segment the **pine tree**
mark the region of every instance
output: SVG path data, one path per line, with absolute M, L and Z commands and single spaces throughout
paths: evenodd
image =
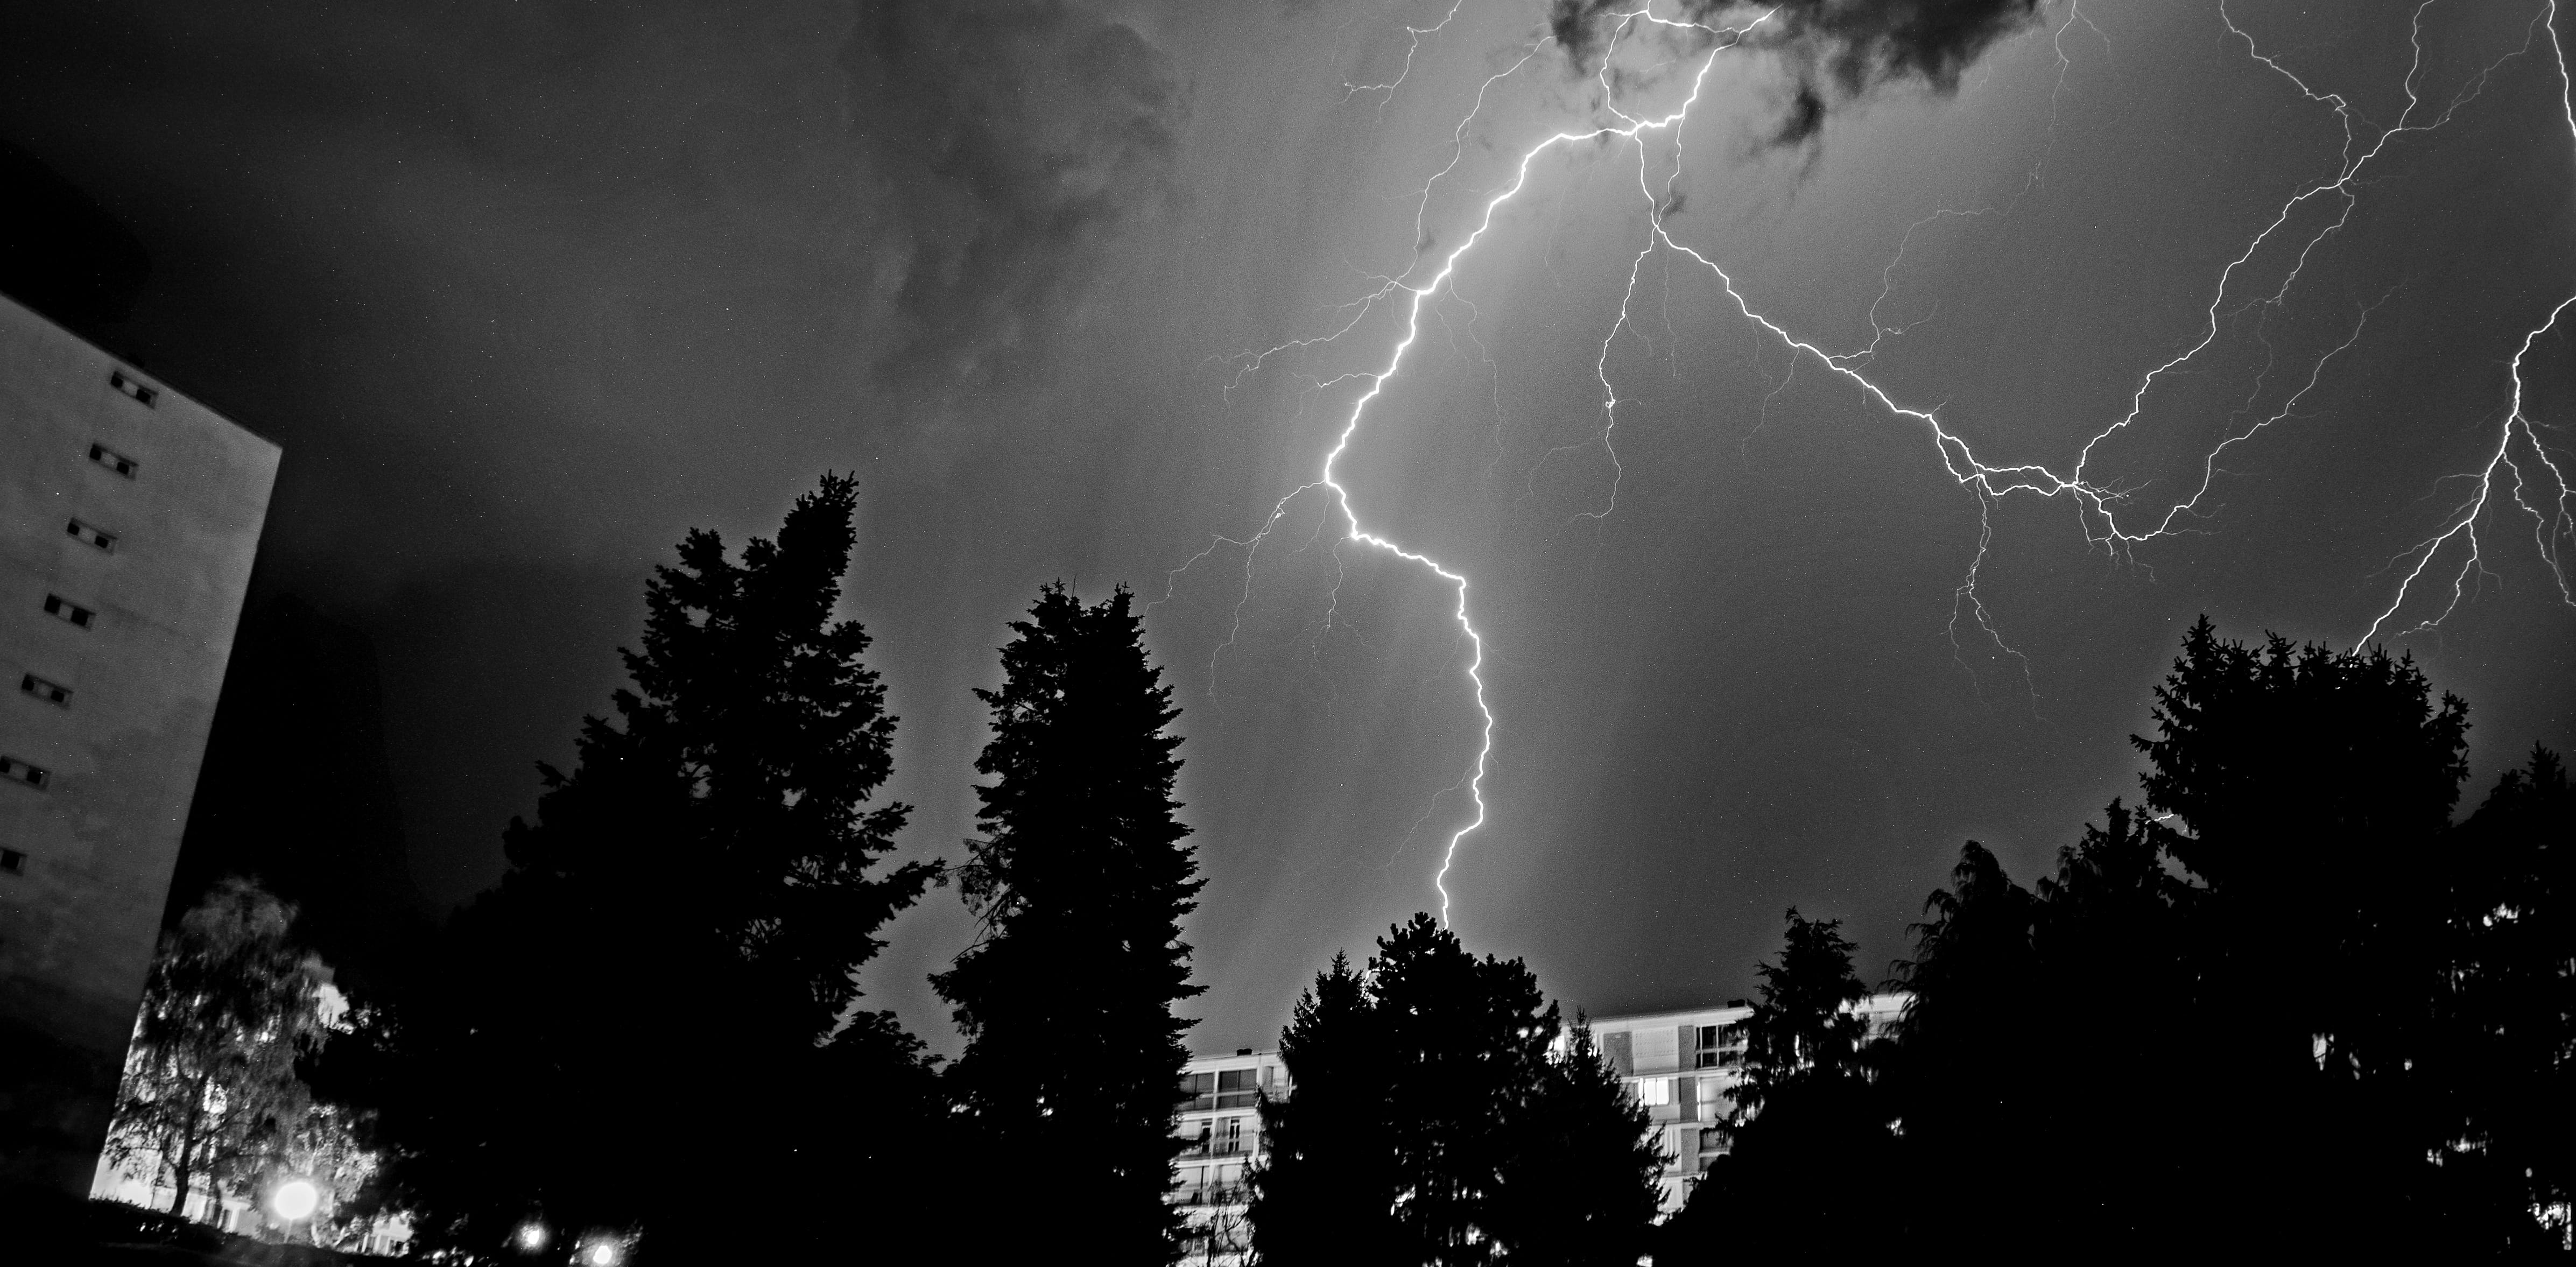
M 1399 1233 L 1392 1214 L 1396 1187 L 1389 1142 L 1394 1105 L 1389 1101 L 1388 1053 L 1364 979 L 1340 953 L 1299 998 L 1281 1038 L 1280 1053 L 1293 1087 L 1288 1095 L 1264 1097 L 1260 1107 L 1264 1162 L 1250 1174 L 1252 1243 L 1259 1260 L 1270 1267 L 1391 1267 L 1404 1261 L 1395 1251 Z
M 969 1042 L 948 1078 L 968 1122 L 991 1147 L 1045 1162 L 1046 1180 L 1015 1201 L 1015 1217 L 1068 1255 L 1128 1263 L 1170 1261 L 1179 1251 L 1177 1211 L 1163 1201 L 1178 1148 L 1176 1088 L 1188 1056 L 1171 1005 L 1195 995 L 1179 924 L 1201 886 L 1172 791 L 1180 768 L 1170 693 L 1147 654 L 1127 590 L 1087 607 L 1058 584 L 1046 586 L 1002 654 L 1005 683 L 977 693 L 992 712 L 993 737 L 978 762 L 983 832 L 959 878 L 984 933 L 935 983 Z
M 1866 1045 L 1867 1020 L 1850 1007 L 1868 996 L 1851 963 L 1853 944 L 1839 933 L 1839 920 L 1807 920 L 1791 907 L 1779 962 L 1757 965 L 1759 998 L 1749 1018 L 1744 1080 L 1735 1089 L 1736 1115 L 1728 1127 L 1730 1150 L 1703 1175 L 1682 1211 L 1658 1230 L 1657 1262 L 1695 1264 L 1751 1253 L 1813 1258 L 1837 1248 L 1836 1236 L 1867 1219 L 1901 1230 L 1903 1223 L 1886 1218 L 1879 1194 L 1896 1190 L 1900 1171 L 1896 1108 L 1876 1079 L 1885 1044 Z
M 751 1237 L 787 1245 L 837 1235 L 817 1213 L 801 1220 L 764 1189 L 787 1168 L 828 1183 L 841 1151 L 809 1133 L 811 1124 L 844 1115 L 835 1098 L 884 1094 L 870 1079 L 825 1080 L 818 1046 L 860 1001 L 854 972 L 882 946 L 876 931 L 925 889 L 936 869 L 921 862 L 876 872 L 909 811 L 899 804 L 869 805 L 890 773 L 893 727 L 859 622 L 833 619 L 854 539 L 855 481 L 830 474 L 792 507 L 776 540 L 753 539 L 735 561 L 715 532 L 695 530 L 648 584 L 643 650 L 621 652 L 634 685 L 612 694 L 620 724 L 585 718 L 574 771 L 544 767 L 538 822 L 510 824 L 504 883 L 461 915 L 444 944 L 429 991 L 406 1019 L 408 1041 L 388 1124 L 414 1146 L 400 1176 L 419 1197 L 430 1239 L 487 1251 L 528 1213 L 584 1225 L 641 1226 L 661 1253 L 704 1257 Z M 854 1023 L 869 1033 L 891 1023 L 860 1013 Z
M 1506 1127 L 1511 1155 L 1504 1168 L 1494 1236 L 1509 1261 L 1563 1264 L 1572 1267 L 1630 1267 L 1639 1260 L 1660 1205 L 1660 1179 L 1666 1159 L 1658 1146 L 1649 1109 L 1634 1097 L 1594 1043 L 1591 1027 L 1579 1016 L 1546 1062 L 1535 1093 Z

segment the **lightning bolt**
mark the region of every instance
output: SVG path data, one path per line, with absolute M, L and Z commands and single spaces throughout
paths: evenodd
M 1229 391 L 1282 355 L 1337 343 L 1389 303 L 1402 308 L 1402 331 L 1375 366 L 1307 384 L 1308 393 L 1353 382 L 1361 385 L 1314 478 L 1288 491 L 1247 538 L 1220 537 L 1168 575 L 1167 584 L 1223 547 L 1244 552 L 1243 585 L 1223 651 L 1234 643 L 1253 585 L 1255 556 L 1298 499 L 1317 492 L 1343 529 L 1335 545 L 1359 545 L 1421 569 L 1454 592 L 1452 616 L 1467 657 L 1465 676 L 1479 722 L 1476 754 L 1461 780 L 1475 812 L 1449 835 L 1433 878 L 1445 927 L 1453 899 L 1445 884 L 1464 841 L 1490 820 L 1484 785 L 1491 767 L 1496 720 L 1484 675 L 1486 640 L 1472 619 L 1470 580 L 1463 572 L 1370 526 L 1340 478 L 1341 467 L 1379 400 L 1422 338 L 1424 312 L 1451 289 L 1462 262 L 1485 239 L 1498 213 L 1530 186 L 1534 163 L 1549 152 L 1594 142 L 1633 147 L 1646 232 L 1596 360 L 1601 426 L 1595 439 L 1613 468 L 1604 503 L 1577 516 L 1598 521 L 1615 513 L 1623 471 L 1615 442 L 1621 400 L 1609 362 L 1622 333 L 1644 340 L 1632 311 L 1648 261 L 1696 265 L 1718 284 L 1741 318 L 1791 353 L 1790 375 L 1805 362 L 1852 386 L 1871 407 L 1922 432 L 1948 475 L 1979 500 L 1977 545 L 1954 596 L 1952 640 L 1964 615 L 2029 677 L 2029 661 L 1998 632 L 1977 590 L 1993 539 L 1992 506 L 2018 493 L 2069 502 L 2086 545 L 2129 560 L 2141 544 L 2190 531 L 2227 451 L 2290 419 L 2336 359 L 2359 343 L 2379 300 L 2358 310 L 2344 339 L 2313 360 L 2305 383 L 2259 419 L 2251 396 L 2202 459 L 2200 483 L 2185 497 L 2125 518 L 2134 493 L 2088 475 L 2097 447 L 2145 420 L 2154 391 L 2213 346 L 2231 319 L 2258 308 L 2267 316 L 2284 305 L 2316 252 L 2349 223 L 2365 174 L 2396 138 L 2439 130 L 2482 93 L 2491 74 L 2546 36 L 2559 73 L 2563 120 L 2576 143 L 2576 93 L 2556 23 L 2558 0 L 2546 0 L 2520 48 L 2475 73 L 2433 117 L 2419 120 L 2423 16 L 2438 0 L 2422 0 L 2410 19 L 2411 60 L 2402 84 L 2407 102 L 2395 123 L 2374 131 L 2339 93 L 2319 92 L 2257 44 L 2219 1 L 2218 18 L 2251 60 L 2288 80 L 2306 101 L 2332 110 L 2344 141 L 2331 174 L 2295 192 L 2219 271 L 2194 342 L 2138 377 L 2123 414 L 2096 428 L 2063 475 L 2041 462 L 1987 462 L 1941 417 L 1941 406 L 1908 405 L 1868 374 L 1883 341 L 1904 331 L 1878 318 L 1913 232 L 1935 219 L 1993 212 L 1941 210 L 1909 227 L 1870 310 L 1871 340 L 1866 347 L 1838 353 L 1767 314 L 1746 295 L 1711 249 L 1681 241 L 1668 223 L 1682 174 L 1681 134 L 1722 56 L 1750 46 L 1779 10 L 1768 10 L 1737 27 L 1658 16 L 1650 3 L 1612 15 L 1598 79 L 1601 111 L 1616 122 L 1550 133 L 1522 151 L 1507 182 L 1484 200 L 1471 230 L 1444 254 L 1423 260 L 1339 308 L 1326 333 L 1226 359 L 1235 368 Z M 2569 606 L 2576 606 L 2563 549 L 2576 535 L 2576 494 L 2524 408 L 2523 363 L 2576 302 L 2572 294 L 2526 334 L 2510 365 L 2512 397 L 2496 448 L 2470 480 L 2474 489 L 2437 532 L 2398 557 L 2412 565 L 2361 642 L 2377 637 L 2438 557 L 2466 542 L 2448 606 L 2415 629 L 2437 626 L 2461 601 L 2467 577 L 2482 566 L 2476 528 L 2508 476 L 2510 500 L 2533 518 L 2540 550 Z M 1622 47 L 1650 32 L 1691 45 L 1688 94 L 1669 112 L 1650 115 L 1625 110 L 1610 66 Z M 1417 190 L 1416 242 L 1427 245 L 1428 202 L 1464 160 L 1466 131 L 1484 111 L 1491 91 L 1537 59 L 1553 41 L 1541 38 L 1480 86 L 1473 106 L 1453 130 L 1450 158 Z M 2266 249 L 2289 252 L 2292 266 L 2267 295 L 2238 296 L 2237 274 Z M 1446 27 L 1460 11 L 1455 3 L 1435 27 L 1411 28 L 1403 73 L 1388 84 L 1351 87 L 1392 96 L 1428 36 Z M 2060 64 L 2051 117 L 2068 67 L 2062 37 L 2077 20 L 2101 32 L 2071 3 L 2053 41 Z M 2333 216 L 2310 230 L 2292 227 L 2311 204 L 2332 204 Z M 1652 138 L 1670 151 L 1670 168 L 1657 190 Z M 2044 155 L 2022 190 L 2039 184 Z

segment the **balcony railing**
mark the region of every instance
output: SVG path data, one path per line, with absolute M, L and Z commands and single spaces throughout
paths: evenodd
M 1226 1109 L 1249 1109 L 1257 1106 L 1261 1094 L 1257 1089 L 1181 1096 L 1178 1102 L 1180 1112 L 1205 1112 Z
M 1176 1156 L 1180 1159 L 1199 1159 L 1217 1157 L 1246 1156 L 1256 1151 L 1257 1141 L 1242 1139 L 1214 1139 L 1205 1141 L 1195 1140 L 1187 1141 L 1182 1151 Z

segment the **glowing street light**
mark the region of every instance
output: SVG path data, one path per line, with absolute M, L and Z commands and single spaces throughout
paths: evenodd
M 270 1208 L 277 1217 L 290 1224 L 311 1216 L 318 1206 L 320 1195 L 314 1184 L 304 1178 L 289 1180 L 277 1186 L 271 1194 Z
M 576 1253 L 576 1262 L 582 1267 L 619 1267 L 623 1262 L 623 1245 L 618 1238 L 607 1236 L 596 1236 L 589 1239 Z
M 549 1231 L 542 1223 L 532 1220 L 521 1225 L 514 1234 L 514 1243 L 522 1252 L 533 1253 L 544 1249 L 550 1238 Z

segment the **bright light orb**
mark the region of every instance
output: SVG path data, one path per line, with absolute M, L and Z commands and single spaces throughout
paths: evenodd
M 585 1260 L 589 1267 L 618 1267 L 623 1257 L 621 1247 L 617 1242 L 610 1240 L 601 1240 L 595 1242 L 589 1247 L 585 1256 Z
M 543 1224 L 532 1221 L 521 1226 L 516 1233 L 516 1242 L 523 1250 L 534 1251 L 543 1249 L 549 1238 L 549 1232 Z
M 279 1185 L 273 1192 L 271 1198 L 271 1209 L 281 1219 L 288 1222 L 300 1221 L 310 1216 L 318 1206 L 320 1194 L 314 1184 L 304 1179 L 293 1179 Z

